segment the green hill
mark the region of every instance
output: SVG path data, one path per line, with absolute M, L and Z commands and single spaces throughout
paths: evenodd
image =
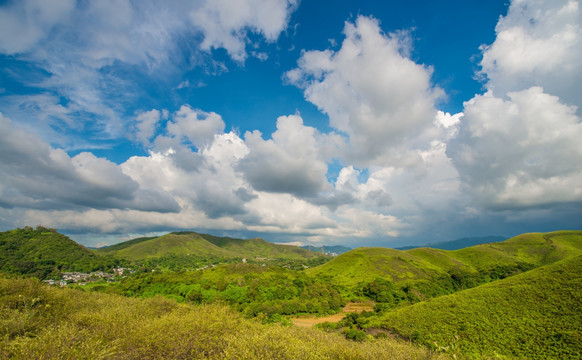
M 174 255 L 187 255 L 225 257 L 229 257 L 229 252 L 209 242 L 197 234 L 180 235 L 172 233 L 157 237 L 136 242 L 129 246 L 124 246 L 118 250 L 112 246 L 104 251 L 113 254 L 117 257 L 125 258 L 133 260 Z
M 559 231 L 550 233 L 533 233 L 520 235 L 502 242 L 478 245 L 460 250 L 443 250 L 428 248 L 418 248 L 404 251 L 386 248 L 360 248 L 349 251 L 320 266 L 307 270 L 309 274 L 329 276 L 339 284 L 351 286 L 381 278 L 397 283 L 402 282 L 434 279 L 454 273 L 475 276 L 488 276 L 495 279 L 578 255 L 582 255 L 582 231 Z
M 457 351 L 475 358 L 495 358 L 502 357 L 536 359 L 582 359 L 582 286 L 582 256 L 576 256 L 511 277 L 474 288 L 387 312 L 369 323 L 367 327 L 382 327 L 407 338 L 414 339 L 427 345 L 436 344 L 451 352 Z M 537 238 L 527 235 L 526 239 L 534 240 Z M 519 241 L 515 238 L 511 243 Z
M 185 256 L 189 255 L 203 257 L 239 258 L 306 259 L 318 257 L 322 255 L 294 246 L 273 244 L 261 239 L 253 239 L 245 240 L 226 237 L 218 237 L 206 234 L 201 234 L 194 232 L 175 232 L 158 237 L 148 238 L 139 238 L 97 250 L 97 252 L 112 254 L 117 257 L 137 260 L 170 256 L 175 255 Z
M 53 278 L 58 278 L 60 272 L 69 271 L 77 271 L 88 272 L 108 269 L 116 265 L 120 261 L 97 255 L 64 235 L 60 234 L 54 230 L 41 227 L 35 228 L 27 227 L 23 229 L 17 229 L 0 233 L 0 271 L 7 273 L 33 276 L 40 279 Z
M 419 257 L 410 254 L 406 252 L 388 248 L 363 248 L 355 249 L 340 255 L 323 265 L 310 269 L 306 270 L 310 275 L 331 277 L 335 283 L 342 285 L 355 285 L 361 282 L 369 282 L 379 277 L 387 279 L 393 282 L 399 282 L 407 280 L 429 279 L 434 276 L 444 273 L 442 269 Z

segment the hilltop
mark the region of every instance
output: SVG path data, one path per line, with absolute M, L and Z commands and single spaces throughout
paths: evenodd
M 280 259 L 307 259 L 319 257 L 324 255 L 303 249 L 298 246 L 274 244 L 258 238 L 245 240 L 227 237 L 217 237 L 212 235 L 193 232 L 174 232 L 157 237 L 140 238 L 103 248 L 97 249 L 97 252 L 111 254 L 117 257 L 133 260 L 179 255 L 206 257 L 229 258 L 251 258 Z

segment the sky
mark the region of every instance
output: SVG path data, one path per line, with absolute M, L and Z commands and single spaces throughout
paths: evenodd
M 582 228 L 582 8 L 578 0 L 355 1 L 243 0 L 101 0 L 0 0 L 0 230 L 40 225 L 56 228 L 86 246 L 102 246 L 141 236 L 186 230 L 243 238 L 261 237 L 272 242 L 297 244 L 394 247 L 490 235 L 512 236 L 527 232 Z

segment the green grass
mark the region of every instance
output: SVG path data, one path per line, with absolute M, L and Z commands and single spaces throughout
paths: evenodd
M 567 359 L 582 358 L 582 283 L 582 256 L 577 256 L 535 269 L 528 272 L 457 293 L 387 312 L 368 324 L 369 327 L 381 327 L 411 339 L 415 339 L 429 346 L 434 340 L 438 346 L 449 346 L 452 339 L 459 335 L 458 350 L 468 356 L 476 358 L 490 358 L 499 357 L 538 359 Z
M 0 359 L 224 359 L 445 359 L 424 348 L 393 339 L 374 340 L 370 339 L 361 343 L 352 342 L 337 334 L 329 334 L 318 330 L 272 325 L 266 326 L 254 321 L 245 319 L 228 307 L 219 304 L 196 306 L 181 304 L 159 297 L 143 300 L 98 293 L 85 293 L 69 289 L 50 288 L 33 279 L 17 280 L 0 279 Z
M 380 277 L 396 283 L 431 280 L 446 275 L 450 272 L 459 270 L 470 273 L 476 274 L 488 272 L 500 267 L 513 267 L 532 268 L 582 254 L 582 231 L 560 231 L 549 233 L 536 233 L 520 235 L 502 242 L 478 245 L 464 249 L 451 251 L 428 248 L 419 248 L 403 251 L 385 248 L 360 248 L 349 251 L 320 266 L 308 270 L 309 274 L 329 276 L 337 283 L 347 286 L 355 286 L 361 282 L 368 282 Z
M 109 256 L 99 256 L 65 236 L 53 230 L 40 227 L 33 229 L 28 227 L 23 229 L 17 229 L 0 233 L 0 271 L 7 273 L 27 275 L 36 277 L 40 279 L 51 278 L 58 278 L 61 271 L 81 271 L 88 272 L 96 270 L 104 270 L 119 264 L 121 262 Z
M 372 281 L 378 277 L 384 278 L 394 282 L 400 282 L 408 280 L 428 279 L 445 272 L 424 259 L 406 252 L 387 248 L 358 248 L 340 255 L 323 265 L 310 269 L 306 270 L 307 273 L 314 276 L 327 276 L 333 279 L 334 283 L 346 286 L 355 285 L 361 282 L 368 282 Z
M 196 234 L 181 235 L 173 234 L 167 234 L 162 236 L 137 243 L 114 252 L 115 256 L 135 260 L 174 255 L 189 255 L 203 257 L 211 256 L 220 257 L 233 256 L 229 252 L 209 242 Z

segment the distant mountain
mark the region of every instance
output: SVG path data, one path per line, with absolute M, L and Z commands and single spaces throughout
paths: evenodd
M 349 286 L 354 286 L 361 282 L 369 282 L 380 277 L 396 283 L 426 281 L 445 276 L 450 276 L 450 272 L 457 271 L 468 273 L 500 271 L 504 272 L 530 269 L 582 254 L 582 231 L 559 231 L 550 233 L 537 233 L 523 234 L 501 242 L 478 245 L 458 250 L 445 250 L 430 248 L 417 248 L 403 251 L 389 248 L 358 248 L 342 254 L 322 265 L 306 270 L 313 275 L 326 275 L 332 277 L 336 283 Z
M 314 246 L 308 245 L 306 246 L 302 246 L 301 248 L 311 251 L 321 253 L 323 253 L 327 255 L 331 255 L 335 256 L 346 252 L 351 250 L 353 249 L 343 246 L 339 245 L 333 246 L 329 246 L 325 245 L 321 246 Z
M 505 241 L 508 237 L 498 236 L 488 236 L 484 237 L 479 237 L 463 238 L 455 240 L 435 243 L 431 243 L 424 245 L 399 247 L 395 249 L 402 250 L 408 250 L 423 247 L 428 247 L 437 249 L 448 250 L 456 250 L 481 244 L 490 243 L 500 242 Z
M 110 257 L 99 256 L 65 236 L 52 229 L 40 227 L 35 228 L 27 227 L 23 229 L 17 229 L 0 233 L 0 271 L 10 273 L 36 277 L 40 279 L 58 277 L 58 272 L 73 271 L 91 272 L 97 270 L 104 270 L 114 266 L 120 262 Z
M 370 322 L 367 327 L 384 328 L 405 338 L 413 338 L 418 342 L 430 346 L 459 347 L 455 350 L 465 354 L 471 354 L 470 358 L 569 359 L 582 359 L 581 333 L 582 323 L 582 256 L 575 256 L 521 274 L 463 291 L 387 312 Z M 558 240 L 557 236 L 549 240 Z M 580 242 L 580 237 L 575 241 Z
M 111 254 L 117 257 L 136 260 L 176 255 L 192 255 L 206 257 L 241 258 L 301 259 L 305 259 L 323 256 L 322 254 L 309 251 L 296 246 L 274 244 L 258 238 L 245 240 L 227 237 L 218 237 L 207 234 L 202 234 L 194 232 L 174 232 L 157 237 L 140 238 L 98 249 L 98 252 Z

